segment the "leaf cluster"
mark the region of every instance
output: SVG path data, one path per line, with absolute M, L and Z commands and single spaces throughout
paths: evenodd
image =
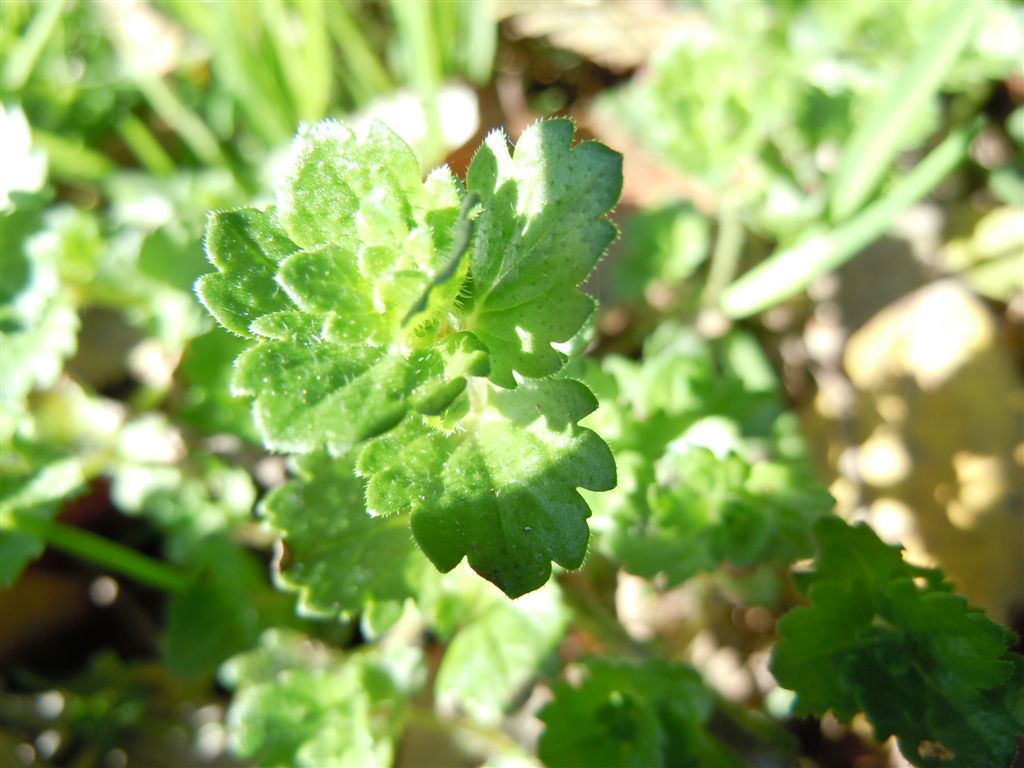
M 491 133 L 469 166 L 465 188 L 444 168 L 422 180 L 416 156 L 395 134 L 378 122 L 358 131 L 330 121 L 303 129 L 293 145 L 276 189 L 276 206 L 214 214 L 207 229 L 207 253 L 218 271 L 199 279 L 196 291 L 221 325 L 251 342 L 237 361 L 233 390 L 252 399 L 256 426 L 270 449 L 300 454 L 324 451 L 365 480 L 365 508 L 378 519 L 406 513 L 418 546 L 442 572 L 466 558 L 476 571 L 514 597 L 537 588 L 548 579 L 552 563 L 578 568 L 586 552 L 588 508 L 575 489 L 604 490 L 614 485 L 614 468 L 607 446 L 576 422 L 596 407 L 596 401 L 579 381 L 549 378 L 563 368 L 567 356 L 556 347 L 572 340 L 595 309 L 593 301 L 578 289 L 616 233 L 604 216 L 619 197 L 620 157 L 594 141 L 572 146 L 573 123 L 556 119 L 528 128 L 510 155 L 503 133 Z M 360 481 L 344 479 L 324 459 L 302 466 L 310 491 L 298 486 L 268 502 L 268 514 L 288 539 L 293 521 L 285 510 L 295 501 L 320 509 L 334 503 L 349 503 L 354 521 L 362 514 Z M 352 523 L 360 530 L 389 531 L 398 547 L 402 528 L 381 521 Z M 315 499 L 323 482 L 341 482 L 335 499 Z M 312 572 L 308 548 L 300 544 L 304 571 Z M 293 567 L 287 579 L 304 581 Z
M 257 757 L 263 766 L 321 766 L 327 764 L 357 768 L 392 765 L 400 713 L 406 705 L 406 697 L 422 684 L 422 658 L 411 648 L 393 650 L 388 655 L 374 648 L 363 653 L 339 654 L 299 634 L 285 630 L 268 630 L 258 648 L 233 658 L 221 669 L 223 683 L 236 691 L 230 716 L 235 750 L 241 757 Z
M 162 611 L 159 636 L 109 623 L 114 644 L 161 660 L 127 664 L 104 654 L 79 677 L 9 674 L 0 681 L 4 739 L 54 765 L 93 762 L 115 747 L 147 765 L 191 759 L 220 732 L 214 670 L 233 695 L 225 723 L 234 754 L 262 765 L 393 765 L 425 732 L 499 765 L 537 762 L 526 747 L 540 717 L 539 758 L 549 765 L 726 766 L 767 761 L 787 716 L 767 694 L 775 723 L 761 723 L 762 674 L 741 706 L 712 691 L 718 666 L 684 665 L 710 637 L 718 659 L 766 654 L 769 630 L 740 627 L 751 603 L 772 620 L 789 607 L 785 575 L 792 561 L 818 554 L 793 580 L 806 601 L 780 619 L 772 671 L 796 696 L 795 715 L 868 716 L 879 740 L 893 735 L 915 765 L 1006 766 L 1024 725 L 1023 668 L 1011 636 L 953 594 L 938 572 L 912 567 L 870 532 L 829 517 L 832 501 L 813 477 L 792 415 L 783 410 L 772 369 L 754 338 L 736 329 L 713 342 L 672 321 L 649 335 L 642 357 L 577 361 L 599 321 L 582 285 L 616 233 L 608 218 L 621 190 L 621 158 L 559 119 L 529 127 L 512 151 L 503 133 L 489 135 L 460 182 L 444 167 L 428 174 L 402 139 L 359 115 L 303 128 L 271 189 L 268 156 L 299 120 L 318 121 L 330 107 L 365 107 L 403 79 L 415 89 L 425 135 L 407 140 L 434 158 L 449 139 L 439 86 L 452 73 L 487 81 L 497 29 L 489 3 L 310 3 L 132 4 L 120 18 L 105 4 L 7 1 L 1 14 L 3 175 L 0 198 L 0 588 L 31 586 L 38 575 L 125 577 L 114 605 L 89 609 L 145 628 Z M 964 157 L 968 141 L 954 123 L 980 105 L 1020 54 L 1010 5 L 876 2 L 705 5 L 631 85 L 603 100 L 647 147 L 711 192 L 627 218 L 625 258 L 610 265 L 611 295 L 685 313 L 682 298 L 716 299 L 715 289 L 684 286 L 711 257 L 711 275 L 749 251 L 728 229 L 739 220 L 782 244 L 855 211 L 840 240 L 850 255 L 879 234 L 910 198 L 898 182 L 873 207 L 900 150 L 923 145 L 943 106 Z M 1005 301 L 1014 221 L 1004 210 L 979 222 L 970 247 L 945 262 L 986 295 Z M 653 600 L 689 599 L 687 615 L 646 638 L 626 616 L 633 579 Z M 1013 155 L 990 173 L 988 189 L 1009 206 L 1020 196 Z M 899 103 L 840 154 L 847 170 L 828 177 L 836 145 L 895 95 Z M 59 515 L 78 496 L 101 516 L 106 538 Z M 82 557 L 85 567 L 24 569 L 47 546 Z M 787 291 L 799 290 L 800 249 L 781 273 Z M 168 52 L 147 48 L 145 29 L 174 42 Z M 722 213 L 714 255 L 705 209 Z M 1005 124 L 1020 155 L 1021 108 Z M 589 550 L 591 568 L 554 581 L 553 568 L 578 568 Z M 56 688 L 30 702 L 22 686 Z
M 666 324 L 650 337 L 640 362 L 612 355 L 587 368 L 585 378 L 601 399 L 601 406 L 588 423 L 609 440 L 616 458 L 619 484 L 614 491 L 594 500 L 603 527 L 599 546 L 629 571 L 645 577 L 661 576 L 669 586 L 680 584 L 699 572 L 713 570 L 725 562 L 739 567 L 771 563 L 783 566 L 812 553 L 812 522 L 831 513 L 833 500 L 818 484 L 804 456 L 802 442 L 778 403 L 773 375 L 751 339 L 737 332 L 713 346 L 682 326 Z
M 771 667 L 780 684 L 797 692 L 797 712 L 821 714 L 830 709 L 844 722 L 861 711 L 870 719 L 879 740 L 896 735 L 903 754 L 920 766 L 956 765 L 970 768 L 1010 764 L 1016 751 L 1016 738 L 1024 728 L 1024 693 L 1021 658 L 1009 651 L 1012 635 L 951 591 L 940 572 L 907 565 L 897 548 L 886 546 L 869 527 L 849 526 L 836 518 L 826 518 L 814 527 L 818 550 L 814 570 L 800 575 L 798 582 L 810 604 L 793 609 L 781 621 Z
M 573 766 L 613 765 L 640 768 L 651 766 L 719 766 L 731 768 L 743 765 L 740 760 L 704 729 L 711 714 L 715 697 L 705 686 L 699 674 L 690 666 L 658 660 L 637 663 L 595 660 L 587 664 L 583 682 L 576 687 L 561 682 L 554 688 L 555 700 L 541 711 L 540 717 L 546 726 L 538 747 L 540 757 L 549 768 L 569 768 Z

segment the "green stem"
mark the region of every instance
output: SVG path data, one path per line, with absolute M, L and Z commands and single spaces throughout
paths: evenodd
M 109 569 L 149 587 L 168 592 L 180 592 L 186 589 L 192 581 L 189 576 L 162 562 L 139 553 L 125 546 L 83 529 L 27 515 L 14 514 L 11 529 L 42 540 L 48 545 L 99 566 Z
M 758 710 L 752 710 L 716 692 L 715 697 L 716 714 L 751 739 L 752 745 L 756 745 L 760 753 L 775 752 L 779 760 L 785 760 L 787 756 L 792 754 L 795 748 L 795 740 L 780 724 L 766 716 Z M 737 741 L 737 734 L 721 734 L 731 741 Z M 792 762 L 786 763 L 795 767 L 796 763 Z
M 473 3 L 465 3 L 457 6 L 458 11 L 462 14 L 466 27 L 459 45 L 465 49 L 462 58 L 467 76 L 475 85 L 484 85 L 490 81 L 493 71 L 498 38 L 498 26 L 495 0 L 478 0 Z
M 94 182 L 102 180 L 117 167 L 107 156 L 87 146 L 79 140 L 66 138 L 32 127 L 32 142 L 46 153 L 51 178 L 73 182 Z
M 909 206 L 933 190 L 966 157 L 970 143 L 980 128 L 980 120 L 966 128 L 952 133 L 883 197 L 828 234 L 817 234 L 806 237 L 793 246 L 782 249 L 767 260 L 745 274 L 725 290 L 721 296 L 720 309 L 731 319 L 743 318 L 768 308 L 794 295 L 805 288 L 816 277 L 837 268 L 885 233 L 895 219 Z
M 133 115 L 128 114 L 117 126 L 117 130 L 122 139 L 142 165 L 155 176 L 165 177 L 171 175 L 175 168 L 173 161 L 160 144 L 146 125 Z
M 445 6 L 438 6 L 437 12 L 430 3 L 392 0 L 390 4 L 401 49 L 406 53 L 407 77 L 419 97 L 426 124 L 426 130 L 424 155 L 431 157 L 444 155 L 444 144 L 437 104 L 437 96 L 444 78 L 444 64 L 438 38 L 438 28 L 436 12 L 445 13 Z
M 135 79 L 135 83 L 156 114 L 174 130 L 201 161 L 207 165 L 230 167 L 222 153 L 216 138 L 203 121 L 183 103 L 163 79 L 154 75 L 138 74 Z
M 984 12 L 985 2 L 952 2 L 928 32 L 917 52 L 900 74 L 892 78 L 883 96 L 877 101 L 874 109 L 859 122 L 843 153 L 840 166 L 832 181 L 831 217 L 833 221 L 843 221 L 851 217 L 878 187 L 912 130 L 913 122 L 936 96 L 948 74 L 973 36 L 978 20 Z
M 13 91 L 20 90 L 28 80 L 46 44 L 63 15 L 65 0 L 53 0 L 46 3 L 40 3 L 27 29 L 6 57 L 3 81 L 6 88 Z
M 343 4 L 337 4 L 331 8 L 326 18 L 327 27 L 337 44 L 340 54 L 347 65 L 342 74 L 347 80 L 349 90 L 356 106 L 362 106 L 375 97 L 388 92 L 394 89 L 394 83 L 357 21 L 352 18 L 350 8 Z
M 651 657 L 651 650 L 644 644 L 631 637 L 615 615 L 604 606 L 579 574 L 568 574 L 560 582 L 564 598 L 575 614 L 574 619 L 575 624 L 605 643 L 613 654 L 635 659 L 643 659 Z
M 507 733 L 497 727 L 491 727 L 474 721 L 468 718 L 460 718 L 452 720 L 446 720 L 441 718 L 431 709 L 421 706 L 408 706 L 405 711 L 405 720 L 409 724 L 422 729 L 449 734 L 453 734 L 460 731 L 478 738 L 491 747 L 496 754 L 523 749 L 521 745 Z
M 711 259 L 709 271 L 702 298 L 702 302 L 705 307 L 712 307 L 716 305 L 720 295 L 733 279 L 738 268 L 744 233 L 739 205 L 725 198 L 720 205 L 718 216 L 719 224 L 717 237 Z

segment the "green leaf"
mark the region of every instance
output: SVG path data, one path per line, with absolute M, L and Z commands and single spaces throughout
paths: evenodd
M 675 458 L 670 487 L 659 487 L 654 478 L 650 478 L 646 499 L 639 498 L 632 508 L 639 514 L 618 514 L 615 519 L 616 525 L 609 534 L 608 546 L 630 572 L 650 578 L 662 572 L 670 585 L 679 584 L 698 572 L 712 569 L 717 563 L 712 540 L 713 532 L 719 524 L 723 509 L 730 496 L 742 482 L 748 470 L 743 461 L 734 455 L 720 462 L 707 449 L 697 448 Z
M 645 504 L 639 505 L 634 514 L 619 514 L 608 544 L 631 572 L 648 577 L 663 573 L 670 585 L 681 583 L 699 571 L 709 570 L 724 562 L 744 567 L 767 562 L 787 563 L 812 554 L 811 524 L 830 512 L 835 501 L 812 478 L 798 474 L 780 463 L 760 462 L 750 465 L 734 454 L 719 459 L 705 447 L 693 446 L 680 452 L 670 452 L 658 462 L 657 481 L 648 486 Z
M 370 768 L 390 766 L 394 758 L 394 742 L 399 734 L 405 697 L 421 684 L 421 653 L 410 647 L 391 649 L 387 655 L 379 647 L 341 657 L 298 633 L 281 630 L 267 630 L 258 649 L 231 659 L 221 670 L 221 679 L 236 691 L 227 717 L 232 749 L 238 756 L 253 760 L 262 766 L 297 766 L 313 768 L 329 765 L 341 768 Z
M 497 722 L 514 698 L 538 672 L 543 662 L 557 648 L 570 617 L 554 582 L 522 599 L 512 602 L 478 580 L 468 583 L 462 578 L 460 589 L 441 598 L 471 606 L 460 618 L 461 627 L 457 630 L 442 659 L 435 686 L 437 701 L 443 705 L 457 705 L 479 722 Z
M 614 484 L 614 468 L 606 445 L 574 423 L 597 405 L 582 383 L 564 381 L 517 385 L 513 372 L 537 378 L 559 371 L 566 357 L 551 346 L 573 340 L 593 311 L 593 301 L 577 290 L 616 233 L 605 215 L 618 198 L 621 185 L 620 157 L 593 141 L 571 147 L 575 127 L 568 121 L 543 122 L 525 131 L 513 158 L 495 133 L 470 168 L 468 192 L 443 168 L 422 181 L 416 157 L 395 134 L 378 122 L 356 130 L 330 121 L 300 129 L 277 184 L 277 208 L 216 215 L 207 236 L 208 256 L 219 272 L 198 281 L 198 292 L 220 323 L 254 342 L 238 358 L 232 383 L 234 394 L 253 397 L 255 423 L 270 450 L 308 454 L 322 449 L 335 458 L 362 449 L 358 470 L 369 478 L 368 508 L 375 516 L 410 511 L 414 539 L 438 568 L 446 572 L 468 555 L 473 567 L 513 596 L 538 588 L 550 577 L 551 562 L 578 568 L 586 551 L 588 509 L 575 488 L 606 489 Z M 285 539 L 293 537 L 304 553 L 296 563 L 305 574 L 322 567 L 325 541 L 314 542 L 283 506 L 328 503 L 294 484 L 271 505 Z M 295 577 L 310 610 L 352 613 L 366 596 L 319 571 L 315 588 L 304 575 Z M 400 537 L 400 524 L 352 519 L 349 535 L 375 537 L 386 528 Z M 361 558 L 339 539 L 331 558 Z M 372 600 L 391 600 L 404 590 L 388 588 Z
M 352 458 L 333 459 L 320 453 L 300 459 L 297 467 L 299 477 L 272 491 L 261 504 L 261 514 L 282 538 L 285 554 L 275 561 L 275 580 L 279 587 L 299 593 L 299 612 L 305 615 L 349 618 L 372 604 L 401 602 L 414 595 L 426 562 L 413 543 L 405 517 L 372 517 L 365 511 L 364 482 L 355 476 Z
M 266 581 L 264 570 L 258 559 L 221 534 L 209 536 L 188 553 L 187 562 L 196 577 L 187 589 L 173 594 L 168 603 L 162 647 L 168 666 L 183 676 L 192 677 L 211 675 L 228 657 L 256 646 L 262 626 L 288 621 L 292 608 L 286 597 L 273 591 Z
M 598 394 L 602 405 L 586 423 L 608 439 L 616 458 L 620 483 L 613 493 L 591 501 L 600 515 L 601 547 L 633 573 L 648 577 L 662 574 L 671 585 L 726 562 L 741 566 L 789 562 L 812 553 L 811 525 L 834 505 L 784 431 L 774 384 L 756 350 L 743 337 L 729 336 L 713 347 L 688 330 L 667 322 L 647 339 L 642 363 L 610 355 L 586 370 L 586 380 Z
M 641 210 L 629 217 L 624 225 L 622 251 L 622 257 L 611 265 L 612 278 L 608 287 L 615 296 L 630 302 L 643 302 L 648 289 L 653 287 L 678 290 L 682 283 L 694 273 L 706 259 L 710 251 L 710 220 L 701 214 L 689 203 L 678 202 L 648 210 Z
M 971 39 L 986 3 L 949 2 L 945 11 L 934 23 L 903 71 L 889 81 L 887 89 L 871 111 L 859 122 L 843 153 L 841 164 L 833 180 L 830 206 L 833 220 L 841 222 L 851 217 L 863 204 L 878 185 L 900 150 L 906 148 L 908 135 L 913 122 L 936 94 L 964 48 Z
M 588 768 L 592 766 L 615 766 L 623 768 L 658 768 L 670 766 L 717 766 L 733 768 L 743 764 L 703 728 L 712 712 L 714 699 L 696 671 L 689 666 L 658 660 L 635 663 L 596 660 L 587 665 L 587 675 L 581 685 L 573 687 L 563 682 L 554 687 L 554 700 L 541 711 L 540 718 L 546 725 L 538 746 L 539 757 L 550 768 Z
M 183 389 L 182 396 L 175 413 L 177 419 L 206 434 L 233 434 L 251 443 L 259 443 L 260 439 L 253 422 L 248 401 L 231 396 L 231 387 L 235 358 L 243 352 L 247 345 L 245 340 L 219 327 L 214 328 L 190 340 L 177 371 Z
M 621 155 L 596 142 L 584 142 L 572 147 L 574 124 L 566 119 L 539 122 L 523 132 L 510 158 L 504 133 L 491 133 L 473 159 L 467 174 L 467 188 L 480 196 L 483 205 L 477 219 L 469 282 L 460 313 L 462 323 L 487 346 L 491 354 L 491 380 L 504 387 L 515 387 L 512 370 L 530 378 L 552 374 L 562 367 L 566 357 L 551 345 L 570 341 L 594 310 L 594 301 L 578 290 L 617 233 L 605 216 L 618 200 L 621 190 Z
M 1021 658 L 1009 652 L 1012 635 L 950 592 L 938 573 L 904 564 L 897 548 L 886 546 L 867 526 L 850 527 L 834 517 L 819 521 L 815 531 L 819 549 L 815 570 L 800 581 L 811 605 L 792 609 L 779 623 L 780 640 L 773 653 L 772 670 L 780 684 L 797 692 L 797 712 L 821 714 L 830 709 L 843 721 L 862 711 L 873 724 L 879 741 L 895 734 L 904 755 L 919 766 L 951 764 L 973 767 L 1008 765 L 1016 752 L 1016 737 L 1024 726 L 1022 709 L 1011 704 L 1024 696 Z
M 196 248 L 191 236 L 180 227 L 172 224 L 158 229 L 147 235 L 140 248 L 138 263 L 138 269 L 141 274 L 183 292 L 190 291 L 198 276 L 206 271 L 206 263 L 201 250 Z
M 727 20 L 706 18 L 700 26 L 686 24 L 650 57 L 648 77 L 635 79 L 622 88 L 604 90 L 595 103 L 599 115 L 637 138 L 664 163 L 719 190 L 729 186 L 757 187 L 762 184 L 758 157 L 768 140 L 792 119 L 799 90 L 793 86 L 794 73 L 789 72 L 791 53 L 765 23 L 769 14 L 735 14 Z M 739 167 L 748 169 L 741 181 L 737 182 Z
M 305 248 L 327 243 L 342 244 L 357 240 L 367 245 L 393 245 L 395 237 L 406 236 L 414 219 L 413 206 L 420 202 L 423 194 L 419 162 L 406 144 L 393 132 L 381 123 L 373 121 L 360 135 L 340 122 L 326 121 L 318 124 L 302 126 L 290 150 L 285 170 L 276 188 L 281 223 L 294 241 Z
M 273 450 L 306 453 L 323 446 L 339 456 L 354 445 L 391 428 L 403 419 L 411 407 L 423 413 L 437 413 L 465 388 L 465 376 L 487 372 L 487 353 L 473 336 L 462 333 L 445 337 L 434 347 L 415 350 L 407 354 L 388 354 L 386 348 L 349 345 L 338 341 L 329 328 L 325 339 L 315 324 L 296 314 L 270 316 L 278 326 L 271 330 L 266 324 L 260 329 L 265 333 L 281 333 L 281 338 L 259 344 L 239 357 L 234 383 L 236 393 L 255 397 L 255 417 L 267 446 Z
M 465 376 L 487 374 L 489 364 L 485 347 L 473 335 L 455 332 L 447 316 L 469 267 L 454 236 L 470 226 L 467 211 L 460 216 L 460 188 L 450 173 L 440 170 L 421 183 L 418 161 L 396 135 L 377 122 L 359 134 L 338 123 L 327 122 L 304 128 L 294 143 L 277 190 L 278 206 L 263 213 L 251 210 L 215 215 L 206 236 L 209 259 L 221 271 L 200 279 L 196 289 L 213 315 L 228 329 L 258 341 L 239 358 L 234 383 L 235 393 L 254 396 L 256 423 L 271 449 L 306 453 L 325 446 L 338 456 L 359 442 L 395 426 L 411 408 L 427 414 L 442 410 L 465 387 Z
M 551 560 L 567 568 L 579 568 L 587 549 L 589 509 L 575 488 L 605 490 L 615 485 L 614 463 L 610 451 L 597 435 L 575 423 L 597 406 L 592 394 L 581 383 L 571 380 L 547 380 L 521 384 L 516 390 L 504 390 L 476 380 L 470 391 L 453 406 L 469 409 L 456 430 L 447 430 L 443 421 L 411 420 L 367 445 L 360 456 L 358 470 L 369 478 L 367 497 L 370 512 L 385 515 L 408 511 L 416 542 L 438 569 L 445 573 L 467 557 L 472 568 L 513 598 L 538 588 L 550 578 Z
M 250 325 L 262 316 L 294 308 L 274 278 L 279 263 L 298 249 L 277 223 L 274 208 L 264 211 L 246 209 L 217 213 L 211 215 L 206 234 L 206 249 L 209 260 L 220 271 L 200 277 L 196 284 L 197 294 L 210 313 L 227 329 L 241 336 L 253 336 Z
M 0 368 L 0 440 L 6 441 L 13 435 L 25 410 L 25 398 L 33 389 L 50 387 L 57 379 L 63 368 L 63 362 L 76 348 L 79 319 L 66 291 L 62 289 L 59 270 L 60 242 L 58 233 L 47 232 L 35 210 L 19 210 L 0 216 L 0 347 L 3 351 L 3 364 Z
M 15 516 L 27 516 L 49 521 L 57 514 L 61 504 L 81 489 L 84 479 L 80 460 L 66 459 L 53 461 L 37 466 L 11 466 L 19 457 L 13 448 L 4 448 L 5 457 L 0 483 L 0 587 L 8 588 L 14 584 L 27 564 L 44 552 L 45 543 L 37 537 L 16 529 Z

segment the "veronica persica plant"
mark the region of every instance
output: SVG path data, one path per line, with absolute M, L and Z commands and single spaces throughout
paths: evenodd
M 476 571 L 514 597 L 546 583 L 553 562 L 567 568 L 580 567 L 587 547 L 589 509 L 576 489 L 605 490 L 615 485 L 615 466 L 607 445 L 577 422 L 596 408 L 596 400 L 583 383 L 558 376 L 567 359 L 562 346 L 579 333 L 596 306 L 579 288 L 617 233 L 607 217 L 621 190 L 621 156 L 595 141 L 573 144 L 574 126 L 569 120 L 536 123 L 523 134 L 512 153 L 502 132 L 491 133 L 474 157 L 464 186 L 444 167 L 423 178 L 417 157 L 396 135 L 379 122 L 359 131 L 333 121 L 302 128 L 293 144 L 272 207 L 214 213 L 207 231 L 206 252 L 217 271 L 199 279 L 196 290 L 208 310 L 225 328 L 252 341 L 237 363 L 233 385 L 237 394 L 252 398 L 256 423 L 268 449 L 301 455 L 321 451 L 353 472 L 354 499 L 363 498 L 370 517 L 352 525 L 384 528 L 392 516 L 406 515 L 417 545 L 440 571 L 449 571 L 465 557 Z M 370 531 L 358 550 L 370 558 L 374 546 L 388 546 L 389 538 Z M 268 507 L 284 527 L 290 517 L 280 496 Z M 316 485 L 315 471 L 300 482 Z

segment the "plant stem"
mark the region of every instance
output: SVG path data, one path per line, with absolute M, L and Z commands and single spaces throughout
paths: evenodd
M 146 169 L 155 176 L 164 177 L 171 175 L 175 169 L 174 162 L 166 152 L 144 122 L 129 113 L 116 127 L 117 132 L 135 156 Z
M 425 146 L 424 154 L 430 157 L 442 156 L 444 152 L 444 142 L 437 105 L 438 92 L 444 79 L 444 59 L 438 38 L 438 19 L 451 11 L 450 6 L 433 6 L 427 3 L 391 0 L 390 6 L 400 47 L 406 54 L 407 77 L 419 97 L 426 125 Z
M 61 19 L 66 4 L 64 0 L 54 0 L 47 3 L 40 3 L 27 29 L 5 57 L 5 69 L 3 80 L 5 88 L 14 91 L 21 89 L 28 80 L 47 42 Z
M 28 515 L 14 514 L 11 529 L 42 540 L 48 545 L 96 565 L 110 569 L 149 587 L 167 592 L 181 592 L 189 586 L 191 579 L 188 575 L 158 560 L 141 554 L 125 546 L 83 529 Z
M 352 9 L 343 4 L 336 4 L 326 16 L 327 28 L 337 44 L 340 53 L 346 64 L 342 76 L 346 82 L 354 104 L 361 107 L 379 95 L 387 93 L 394 89 L 394 84 L 387 70 L 374 51 L 373 46 L 360 26 L 360 21 L 351 17 Z
M 521 750 L 522 746 L 511 736 L 499 727 L 476 722 L 466 716 L 451 720 L 440 718 L 434 710 L 424 706 L 411 705 L 405 709 L 405 721 L 415 727 L 450 734 L 454 734 L 460 731 L 476 738 L 490 746 L 496 754 L 513 750 Z
M 782 755 L 791 754 L 795 748 L 795 739 L 777 722 L 770 719 L 758 710 L 752 710 L 716 692 L 715 699 L 716 714 L 751 739 L 760 752 L 774 751 L 780 760 L 786 759 Z M 737 740 L 738 733 L 722 735 L 733 741 Z
M 231 168 L 223 154 L 215 136 L 201 119 L 182 102 L 178 96 L 163 79 L 157 76 L 139 73 L 135 78 L 135 83 L 156 114 L 175 131 L 182 140 L 204 164 L 215 167 L 220 166 Z
M 816 277 L 840 266 L 886 232 L 896 218 L 911 205 L 929 193 L 966 158 L 970 144 L 982 123 L 978 120 L 967 127 L 953 132 L 880 199 L 829 233 L 810 234 L 792 246 L 781 249 L 768 259 L 743 275 L 723 292 L 719 306 L 728 318 L 739 319 L 768 308 L 799 292 Z
M 740 214 L 740 205 L 726 197 L 721 202 L 718 214 L 719 225 L 714 250 L 712 254 L 709 271 L 702 298 L 702 304 L 706 307 L 715 307 L 720 294 L 733 279 L 736 273 L 742 248 L 744 231 Z
M 96 183 L 107 177 L 117 166 L 105 155 L 87 146 L 79 140 L 64 137 L 33 127 L 32 132 L 32 142 L 46 153 L 51 177 L 64 181 L 83 183 Z
M 899 75 L 891 79 L 883 96 L 878 100 L 874 109 L 859 122 L 843 154 L 840 166 L 833 179 L 830 206 L 832 220 L 836 222 L 847 220 L 860 208 L 878 186 L 901 149 L 905 146 L 914 120 L 936 95 L 949 72 L 957 62 L 960 53 L 970 41 L 985 3 L 951 3 L 930 29 L 916 53 Z
M 645 659 L 651 656 L 650 649 L 629 635 L 616 616 L 603 605 L 580 574 L 567 574 L 560 582 L 564 598 L 575 614 L 574 620 L 577 625 L 608 645 L 614 654 L 636 659 Z

